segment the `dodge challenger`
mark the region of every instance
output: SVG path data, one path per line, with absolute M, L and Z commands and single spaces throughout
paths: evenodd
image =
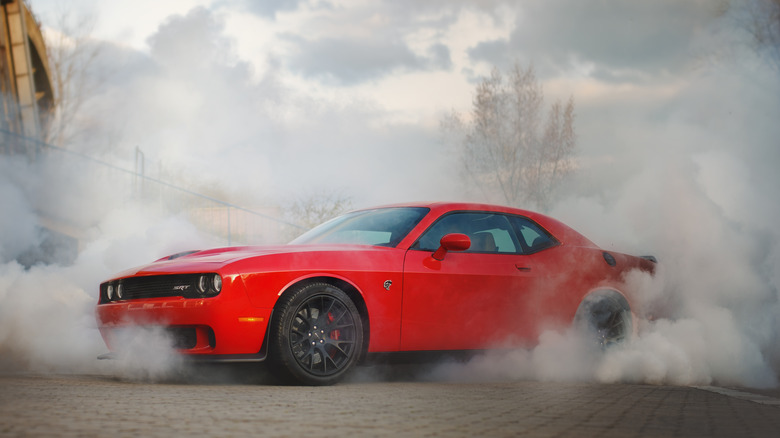
M 565 224 L 539 213 L 501 206 L 463 203 L 418 203 L 371 208 L 347 213 L 310 230 L 287 245 L 231 247 L 179 253 L 121 273 L 100 284 L 96 316 L 101 334 L 110 352 L 122 351 L 124 337 L 118 333 L 132 327 L 157 327 L 169 335 L 177 352 L 189 358 L 218 361 L 266 361 L 281 379 L 305 385 L 329 385 L 341 380 L 355 365 L 375 354 L 469 351 L 533 346 L 543 330 L 581 323 L 591 329 L 595 340 L 605 346 L 623 342 L 633 334 L 638 292 L 628 288 L 624 276 L 634 269 L 653 273 L 656 260 L 604 250 Z

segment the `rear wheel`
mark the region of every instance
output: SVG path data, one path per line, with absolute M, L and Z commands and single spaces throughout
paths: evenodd
M 629 305 L 623 296 L 613 291 L 604 291 L 590 294 L 584 299 L 580 305 L 575 318 L 575 323 L 578 327 L 587 330 L 588 334 L 593 337 L 596 343 L 603 347 L 608 347 L 629 341 L 633 333 L 633 325 L 632 316 Z
M 290 378 L 295 382 L 308 385 L 327 385 L 335 383 L 341 379 L 357 361 L 363 342 L 362 320 L 356 307 L 350 298 L 341 289 L 326 283 L 315 283 L 302 286 L 282 296 L 273 317 L 272 323 L 270 359 L 281 377 Z

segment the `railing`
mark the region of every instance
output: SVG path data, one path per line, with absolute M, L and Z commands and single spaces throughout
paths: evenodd
M 275 214 L 279 211 L 271 207 L 264 212 L 240 206 L 145 174 L 142 152 L 136 149 L 136 170 L 131 170 L 83 153 L 63 148 L 17 134 L 0 128 L 0 152 L 11 155 L 22 155 L 38 162 L 46 161 L 46 165 L 35 167 L 48 169 L 49 177 L 56 179 L 58 174 L 66 187 L 70 186 L 72 191 L 93 191 L 95 204 L 104 200 L 111 205 L 126 200 L 139 200 L 165 214 L 183 215 L 199 229 L 230 245 L 243 244 L 283 243 L 306 229 L 289 221 L 278 218 Z M 89 175 L 88 182 L 71 181 L 74 174 Z M 49 212 L 56 216 L 58 212 Z

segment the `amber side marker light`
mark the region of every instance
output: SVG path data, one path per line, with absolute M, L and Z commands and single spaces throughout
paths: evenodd
M 265 319 L 262 317 L 240 317 L 238 318 L 239 322 L 261 322 Z

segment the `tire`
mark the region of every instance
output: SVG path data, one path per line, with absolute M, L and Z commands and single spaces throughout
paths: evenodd
M 585 330 L 595 343 L 604 348 L 623 344 L 629 341 L 633 334 L 633 325 L 632 316 L 629 305 L 623 296 L 613 291 L 599 291 L 589 295 L 583 300 L 578 309 L 575 318 L 575 325 L 582 330 Z
M 293 383 L 308 385 L 329 385 L 340 381 L 355 364 L 360 356 L 363 343 L 363 333 L 362 320 L 356 307 L 347 294 L 335 286 L 325 283 L 313 283 L 296 288 L 281 297 L 272 319 L 269 359 L 278 376 Z

